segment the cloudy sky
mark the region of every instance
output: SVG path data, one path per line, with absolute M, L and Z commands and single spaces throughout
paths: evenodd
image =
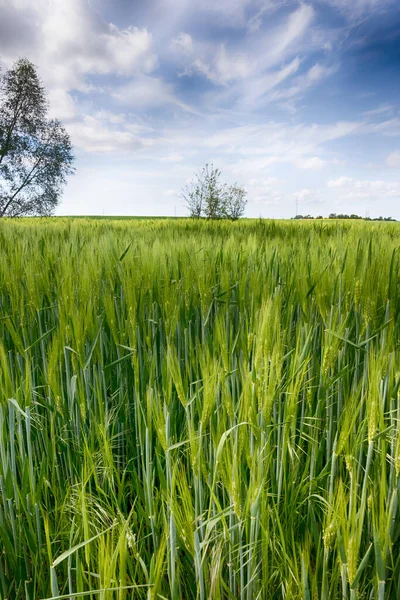
M 297 211 L 315 215 L 342 212 L 400 217 L 400 2 L 391 0 L 200 0 L 0 0 L 0 62 L 5 70 L 15 59 L 25 56 L 34 61 L 48 90 L 52 115 L 61 119 L 70 133 L 76 152 L 76 174 L 70 178 L 57 214 L 184 215 L 185 208 L 179 192 L 194 172 L 210 161 L 220 168 L 226 181 L 243 184 L 248 192 L 247 216 L 290 217 Z

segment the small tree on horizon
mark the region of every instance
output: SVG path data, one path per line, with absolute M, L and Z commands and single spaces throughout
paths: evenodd
M 235 220 L 243 216 L 247 202 L 246 197 L 247 193 L 245 189 L 236 184 L 229 186 L 220 182 L 221 175 L 221 171 L 212 164 L 206 164 L 203 168 L 200 173 L 195 174 L 194 180 L 183 189 L 182 194 L 187 206 L 189 210 L 189 215 L 193 218 L 199 218 L 203 217 L 209 220 L 226 219 Z
M 12 68 L 0 76 L 0 216 L 16 217 L 25 215 L 38 216 L 52 215 L 59 202 L 67 175 L 73 172 L 72 164 L 74 159 L 70 137 L 59 120 L 47 118 L 48 106 L 45 89 L 38 76 L 34 65 L 25 58 L 17 61 Z
M 247 201 L 246 197 L 247 193 L 245 189 L 237 184 L 235 184 L 226 187 L 225 194 L 224 209 L 226 218 L 233 220 L 236 220 L 243 216 Z
M 206 167 L 199 173 L 196 173 L 193 180 L 183 188 L 182 195 L 184 199 L 190 215 L 193 218 L 200 218 L 203 214 L 207 186 L 205 181 Z
M 204 216 L 208 219 L 220 219 L 224 217 L 223 208 L 223 185 L 220 183 L 221 171 L 213 166 L 213 164 L 209 165 L 207 163 L 202 172 L 204 184 L 204 208 L 203 206 Z

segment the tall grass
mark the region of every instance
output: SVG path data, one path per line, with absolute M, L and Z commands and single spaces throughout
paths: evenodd
M 326 222 L 310 223 L 246 221 L 233 224 L 161 220 L 126 221 L 49 219 L 0 222 L 0 598 L 37 600 L 45 598 L 154 599 L 311 599 L 400 598 L 399 482 L 400 468 L 400 294 L 400 227 L 396 224 Z

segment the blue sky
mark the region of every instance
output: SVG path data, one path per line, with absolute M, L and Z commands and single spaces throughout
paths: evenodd
M 300 213 L 321 214 L 340 212 L 400 217 L 400 3 L 395 0 L 213 0 L 91 0 L 0 0 L 0 61 L 5 69 L 17 58 L 25 55 L 35 63 L 49 92 L 52 115 L 59 117 L 70 133 L 76 152 L 76 174 L 70 178 L 57 214 L 185 215 L 186 210 L 179 191 L 207 161 L 220 168 L 226 181 L 242 183 L 248 191 L 247 216 L 293 217 L 297 201 Z

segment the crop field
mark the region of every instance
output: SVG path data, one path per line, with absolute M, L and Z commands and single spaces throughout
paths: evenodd
M 0 226 L 0 600 L 63 598 L 113 600 L 300 599 L 400 599 L 400 401 L 400 227 L 397 223 L 244 221 L 234 223 L 181 220 L 2 219 Z

